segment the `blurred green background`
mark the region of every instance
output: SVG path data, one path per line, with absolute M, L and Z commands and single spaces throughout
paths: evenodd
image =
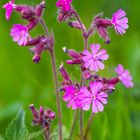
M 73 5 L 77 10 L 86 26 L 89 27 L 94 16 L 100 12 L 104 12 L 104 17 L 111 17 L 113 12 L 117 11 L 120 7 L 125 10 L 129 19 L 129 28 L 124 36 L 117 36 L 113 30 L 110 30 L 111 43 L 105 46 L 104 42 L 97 34 L 90 39 L 90 43 L 100 43 L 102 47 L 107 49 L 110 56 L 109 60 L 105 62 L 106 68 L 101 73 L 101 75 L 110 77 L 115 75 L 114 68 L 119 63 L 123 64 L 125 68 L 129 69 L 133 77 L 135 87 L 131 89 L 127 89 L 122 85 L 118 83 L 115 93 L 110 96 L 107 104 L 103 113 L 99 113 L 95 116 L 89 135 L 89 140 L 124 140 L 122 139 L 131 140 L 140 140 L 140 25 L 140 20 L 139 16 L 140 10 L 139 0 L 93 0 L 73 0 Z M 10 21 L 9 22 L 5 20 L 5 11 L 1 6 L 8 1 L 6 0 L 2 0 L 0 3 L 0 75 L 0 133 L 3 134 L 8 124 L 22 106 L 26 112 L 26 123 L 31 131 L 35 128 L 30 125 L 32 117 L 28 107 L 32 102 L 37 108 L 41 105 L 51 108 L 56 111 L 55 103 L 55 99 L 50 60 L 48 53 L 43 53 L 42 60 L 39 64 L 34 64 L 31 59 L 32 55 L 26 47 L 20 47 L 15 43 L 12 40 L 9 34 L 12 24 L 19 23 L 25 23 L 17 13 L 13 13 Z M 56 0 L 47 0 L 47 7 L 43 16 L 50 29 L 54 31 L 55 39 L 55 51 L 57 59 L 57 65 L 69 58 L 62 51 L 62 47 L 72 48 L 78 51 L 83 51 L 83 42 L 80 31 L 68 27 L 66 23 L 60 24 L 56 21 L 57 15 L 57 9 L 55 5 Z M 69 129 L 71 125 L 73 116 L 73 111 L 66 108 L 66 104 L 62 102 L 63 116 L 63 124 Z M 66 67 L 74 80 L 79 80 L 79 71 L 78 67 L 69 66 L 65 64 Z M 33 5 L 39 3 L 41 0 L 16 0 L 16 3 Z M 44 32 L 39 24 L 31 33 L 33 38 L 34 37 Z M 92 110 L 84 113 L 84 122 L 85 124 Z M 77 123 L 75 134 L 78 133 L 78 121 Z M 56 124 L 56 119 L 53 126 L 53 128 Z M 75 136 L 72 140 L 76 140 Z M 60 75 L 59 78 L 61 80 Z

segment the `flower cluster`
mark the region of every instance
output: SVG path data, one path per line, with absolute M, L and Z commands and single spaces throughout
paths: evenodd
M 45 111 L 41 105 L 39 111 L 35 108 L 33 104 L 32 103 L 29 107 L 33 116 L 33 119 L 32 124 L 35 125 L 39 125 L 43 128 L 49 129 L 47 128 L 49 128 L 51 123 L 55 118 L 55 111 L 54 113 L 51 109 L 47 108 Z
M 80 18 L 78 14 L 75 10 L 71 5 L 72 1 L 62 0 L 57 1 L 57 6 L 59 9 L 58 21 L 63 22 L 68 21 L 68 25 L 73 28 L 80 29 L 82 33 L 85 43 L 84 49 L 81 53 L 71 49 L 63 48 L 64 52 L 68 54 L 72 59 L 66 61 L 67 64 L 72 65 L 79 65 L 82 73 L 81 81 L 73 82 L 68 73 L 62 63 L 59 69 L 63 79 L 62 84 L 60 91 L 64 91 L 63 100 L 67 103 L 67 107 L 75 110 L 79 108 L 83 110 L 88 110 L 92 107 L 92 112 L 95 113 L 103 111 L 104 107 L 108 100 L 108 96 L 114 91 L 118 82 L 122 82 L 125 87 L 129 88 L 133 87 L 132 77 L 127 69 L 125 71 L 123 67 L 120 63 L 115 69 L 116 73 L 117 71 L 118 76 L 111 78 L 102 77 L 96 73 L 105 68 L 104 61 L 110 57 L 107 53 L 106 49 L 102 49 L 100 44 L 92 43 L 89 48 L 88 42 L 88 38 L 92 36 L 95 30 L 104 40 L 106 44 L 110 43 L 109 33 L 108 32 L 108 28 L 113 26 L 116 33 L 121 35 L 125 33 L 128 26 L 128 19 L 124 10 L 120 9 L 114 13 L 111 19 L 105 18 L 101 18 L 104 16 L 101 13 L 96 15 L 89 29 L 87 30 Z M 71 21 L 68 20 L 71 19 Z
M 41 60 L 40 56 L 43 51 L 47 49 L 51 49 L 52 46 L 49 45 L 53 43 L 53 37 L 44 36 L 39 36 L 35 38 L 32 38 L 29 33 L 29 31 L 33 30 L 41 21 L 42 14 L 46 4 L 45 5 L 45 1 L 43 1 L 39 4 L 37 6 L 33 7 L 26 5 L 18 5 L 14 3 L 15 1 L 14 0 L 10 1 L 3 6 L 4 9 L 5 7 L 6 13 L 6 19 L 9 20 L 11 16 L 13 11 L 15 11 L 21 15 L 22 19 L 29 21 L 27 25 L 18 24 L 14 24 L 12 28 L 11 29 L 10 34 L 13 39 L 13 41 L 18 43 L 19 46 L 32 46 L 34 47 L 30 49 L 34 54 L 33 58 L 33 62 L 37 63 Z
M 118 82 L 122 82 L 122 83 L 125 87 L 129 88 L 133 87 L 133 84 L 131 75 L 130 75 L 128 70 L 124 70 L 123 66 L 120 63 L 115 69 L 118 75 L 119 76 L 112 78 L 109 79 L 105 77 L 101 77 L 94 73 L 93 75 L 93 70 L 88 70 L 85 68 L 83 69 L 82 67 L 83 76 L 84 80 L 87 80 L 87 86 L 78 84 L 78 82 L 73 83 L 68 73 L 62 64 L 59 69 L 61 74 L 63 78 L 61 90 L 62 91 L 64 92 L 63 99 L 65 102 L 69 102 L 67 104 L 68 109 L 70 107 L 74 110 L 78 108 L 82 108 L 84 110 L 89 110 L 89 109 L 92 104 L 92 112 L 95 113 L 100 112 L 98 111 L 103 111 L 104 106 L 102 105 L 107 104 L 108 95 L 112 93 L 115 89 L 115 87 Z M 95 64 L 93 63 L 92 63 L 93 65 Z

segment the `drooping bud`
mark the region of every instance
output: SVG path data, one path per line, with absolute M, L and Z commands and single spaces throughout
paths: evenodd
M 110 43 L 110 39 L 108 35 L 108 32 L 105 28 L 101 27 L 97 27 L 98 32 L 101 37 L 105 39 L 105 43 L 108 44 Z
M 59 13 L 57 18 L 58 22 L 65 22 L 72 18 L 73 16 L 73 10 L 71 10 L 68 12 L 64 12 L 60 10 L 59 9 Z
M 107 28 L 112 26 L 111 20 L 109 19 L 104 19 L 102 18 L 102 14 L 98 14 L 94 19 L 93 21 L 93 25 L 92 25 L 94 29 L 94 26 L 97 30 L 99 35 L 104 39 L 105 39 L 105 43 L 107 44 L 111 42 L 110 41 L 108 34 Z
M 32 61 L 38 64 L 40 61 L 41 60 L 40 55 L 37 54 L 36 53 L 32 59 Z
M 72 22 L 68 22 L 68 25 L 72 27 L 72 28 L 76 28 L 81 30 L 82 29 L 81 24 L 77 21 L 70 21 Z M 86 29 L 84 25 L 82 25 L 84 29 L 85 31 Z

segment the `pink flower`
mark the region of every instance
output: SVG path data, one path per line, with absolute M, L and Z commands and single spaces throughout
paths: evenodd
M 67 11 L 71 10 L 71 4 L 72 0 L 58 0 L 58 3 L 57 1 L 56 6 L 59 8 L 63 8 L 61 9 L 65 12 L 69 12 Z
M 103 49 L 99 51 L 100 47 L 100 44 L 92 44 L 90 48 L 91 48 L 91 52 L 92 52 L 91 54 L 88 50 L 84 50 L 82 54 L 83 54 L 83 55 L 82 59 L 84 63 L 84 67 L 87 68 L 89 68 L 89 70 L 93 71 L 93 70 L 97 72 L 98 71 L 100 70 L 98 69 L 104 69 L 104 64 L 101 62 L 108 59 L 108 54 L 107 54 L 105 49 Z
M 28 33 L 28 28 L 26 26 L 19 24 L 14 24 L 12 29 L 11 30 L 10 34 L 13 39 L 13 41 L 18 42 L 18 45 L 23 46 L 25 46 L 28 40 L 29 41 L 31 39 L 29 34 Z
M 92 105 L 92 112 L 95 113 L 100 112 L 98 111 L 102 112 L 104 108 L 103 105 L 103 104 L 107 104 L 107 99 L 108 95 L 104 92 L 101 91 L 102 87 L 102 83 L 98 82 L 94 82 L 90 83 L 90 91 L 87 87 L 83 87 L 80 89 L 80 93 L 77 98 L 78 98 L 79 103 L 81 108 L 83 109 L 81 110 L 89 110 L 91 105 Z
M 65 94 L 63 96 L 63 100 L 66 102 L 68 102 L 67 105 L 68 108 L 72 107 L 73 110 L 75 110 L 79 107 L 78 106 L 76 102 L 78 93 L 76 88 L 72 85 L 68 85 L 70 86 L 66 86 L 65 89 Z
M 114 28 L 116 32 L 116 34 L 121 34 L 121 35 L 125 33 L 127 28 L 128 28 L 128 18 L 124 16 L 126 16 L 126 15 L 125 11 L 121 9 L 120 9 L 115 13 L 113 14 L 112 19 L 111 21 L 114 26 Z
M 9 20 L 11 16 L 13 9 L 17 6 L 14 4 L 14 0 L 13 0 L 11 1 L 10 1 L 3 6 L 4 9 L 5 7 L 6 11 L 6 19 Z
M 121 64 L 117 64 L 119 65 L 115 68 L 116 73 L 117 72 L 119 80 L 128 88 L 135 86 L 134 85 L 132 81 L 132 76 L 130 74 L 128 70 L 124 70 L 124 68 Z

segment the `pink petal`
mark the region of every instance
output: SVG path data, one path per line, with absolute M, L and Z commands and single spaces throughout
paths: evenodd
M 117 11 L 118 16 L 118 20 L 119 19 L 123 17 L 127 15 L 126 14 L 124 10 L 120 9 Z
M 97 105 L 96 105 L 95 101 L 93 101 L 92 106 L 92 111 L 93 113 L 97 113 L 98 111 Z
M 82 108 L 84 110 L 89 110 L 90 109 L 91 101 L 90 99 L 88 102 L 86 102 Z
M 100 112 L 102 112 L 104 108 L 102 104 L 97 100 L 95 101 L 97 106 L 97 107 Z
M 100 44 L 92 44 L 91 47 L 90 47 L 93 55 L 96 55 L 100 48 Z

